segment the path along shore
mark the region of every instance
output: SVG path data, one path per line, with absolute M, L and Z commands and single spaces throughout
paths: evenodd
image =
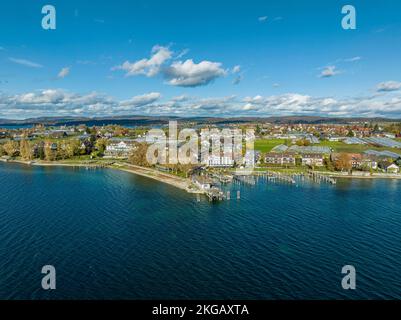
M 151 168 L 147 168 L 120 162 L 113 162 L 113 164 L 109 164 L 69 162 L 51 161 L 53 162 L 43 161 L 27 161 L 14 159 L 10 160 L 1 159 L 1 161 L 11 163 L 18 163 L 26 165 L 39 166 L 52 166 L 75 167 L 89 167 L 87 168 L 96 167 L 109 168 L 131 173 L 135 174 L 165 183 L 190 193 L 199 193 L 201 194 L 205 192 L 195 187 L 189 179 L 171 175 Z

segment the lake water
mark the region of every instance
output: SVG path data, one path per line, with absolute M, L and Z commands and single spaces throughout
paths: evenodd
M 241 188 L 241 200 L 234 199 L 213 205 L 203 199 L 199 204 L 194 196 L 158 182 L 120 171 L 51 167 L 30 167 L 14 164 L 0 164 L 0 299 L 161 299 L 165 298 L 252 299 L 338 299 L 401 298 L 401 181 L 387 180 L 342 180 L 336 186 L 305 183 L 298 186 L 260 182 L 254 187 L 233 185 L 232 193 Z M 45 292 L 41 287 L 41 267 L 48 264 L 54 265 L 57 271 L 57 290 Z M 347 264 L 355 265 L 357 273 L 357 291 L 347 291 L 341 288 L 341 267 Z

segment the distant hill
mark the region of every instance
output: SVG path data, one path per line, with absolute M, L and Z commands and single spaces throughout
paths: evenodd
M 219 117 L 184 117 L 162 116 L 145 116 L 134 115 L 130 116 L 100 117 L 48 117 L 30 118 L 22 120 L 0 119 L 0 126 L 13 125 L 28 125 L 41 124 L 58 126 L 59 125 L 76 125 L 80 124 L 95 125 L 118 124 L 123 125 L 141 125 L 164 124 L 171 120 L 214 124 L 241 123 L 257 122 L 262 123 L 287 124 L 347 124 L 367 122 L 379 123 L 390 122 L 401 122 L 401 119 L 377 118 L 340 118 L 309 116 L 286 116 L 280 117 L 276 116 L 272 117 L 231 117 L 227 118 Z

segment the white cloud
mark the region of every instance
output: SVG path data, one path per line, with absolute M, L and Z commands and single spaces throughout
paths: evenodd
M 265 100 L 264 99 L 261 95 L 257 95 L 253 97 L 245 97 L 244 100 L 245 102 L 256 103 L 260 104 L 261 103 Z
M 261 116 L 308 115 L 322 116 L 363 117 L 380 117 L 401 118 L 401 95 L 397 93 L 347 98 L 319 97 L 296 93 L 288 93 L 280 95 L 265 96 L 259 95 L 243 98 L 234 96 L 203 98 L 184 96 L 175 97 L 166 101 L 162 101 L 160 93 L 154 92 L 135 96 L 128 100 L 120 101 L 105 95 L 94 92 L 87 94 L 77 94 L 58 89 L 49 89 L 45 90 L 12 95 L 0 94 L 0 118 L 27 118 L 43 116 L 105 116 L 138 114 L 149 115 L 173 115 L 185 117 L 192 116 Z
M 247 111 L 256 109 L 255 106 L 254 106 L 250 103 L 246 103 L 242 108 L 242 110 Z
M 159 73 L 162 65 L 171 58 L 173 53 L 166 47 L 156 45 L 152 49 L 150 58 L 146 58 L 133 62 L 126 61 L 121 65 L 115 67 L 111 70 L 122 70 L 126 71 L 126 76 L 142 75 L 146 75 L 148 77 L 153 77 Z
M 205 85 L 209 83 L 219 77 L 226 75 L 226 71 L 221 68 L 221 63 L 215 62 L 206 61 L 202 61 L 199 63 L 194 63 L 192 59 L 189 59 L 184 62 L 181 61 L 175 62 L 169 67 L 165 69 L 164 74 L 168 81 L 168 83 L 174 86 L 193 87 Z
M 396 91 L 401 89 L 401 82 L 393 81 L 386 81 L 388 82 L 383 82 L 378 84 L 377 87 L 377 91 L 381 92 L 385 92 Z
M 235 85 L 239 84 L 243 79 L 243 75 L 238 73 L 242 72 L 241 71 L 241 67 L 240 65 L 236 65 L 231 69 L 231 73 L 236 75 L 236 76 L 232 82 Z
M 61 69 L 57 76 L 58 78 L 62 79 L 66 77 L 70 72 L 70 67 L 65 67 Z
M 48 89 L 46 90 L 31 92 L 14 95 L 0 95 L 0 115 L 4 117 L 13 118 L 27 118 L 45 116 L 72 116 L 76 115 L 85 116 L 101 116 L 136 113 L 138 108 L 143 108 L 157 101 L 161 97 L 160 93 L 154 92 L 142 95 L 135 96 L 129 100 L 123 101 L 118 101 L 108 96 L 94 92 L 85 95 L 73 93 L 58 89 Z M 144 112 L 140 109 L 140 114 Z
M 360 56 L 356 56 L 356 57 L 349 58 L 344 60 L 346 62 L 354 62 L 358 61 L 362 59 Z
M 36 68 L 40 68 L 44 67 L 42 65 L 25 59 L 21 59 L 10 57 L 9 60 L 10 61 L 15 63 L 18 64 L 29 67 Z
M 179 95 L 181 96 L 176 96 L 171 99 L 172 101 L 177 102 L 181 102 L 189 100 L 189 97 L 186 95 Z
M 321 72 L 319 76 L 319 77 L 324 78 L 333 77 L 335 75 L 339 74 L 340 72 L 336 70 L 336 66 L 326 66 Z
M 195 63 L 191 58 L 184 61 L 173 61 L 170 65 L 169 60 L 175 60 L 187 54 L 190 49 L 184 49 L 174 58 L 173 53 L 169 48 L 157 45 L 153 47 L 150 58 L 145 58 L 134 62 L 126 61 L 123 64 L 113 67 L 112 70 L 122 70 L 126 71 L 126 76 L 145 75 L 148 77 L 153 77 L 161 73 L 166 80 L 166 83 L 174 86 L 189 87 L 194 87 L 208 84 L 217 78 L 226 75 L 230 72 L 234 74 L 239 73 L 241 69 L 240 65 L 234 66 L 232 70 L 224 70 L 221 63 L 204 60 L 199 63 Z M 240 77 L 233 82 L 239 82 L 242 77 Z
M 257 18 L 259 19 L 258 20 L 259 22 L 263 22 L 267 21 L 268 17 L 266 16 L 261 16 Z
M 241 66 L 239 65 L 237 65 L 232 68 L 232 73 L 235 74 L 240 72 L 241 70 Z
M 126 109 L 126 107 L 133 108 L 139 107 L 153 103 L 160 99 L 161 95 L 160 93 L 156 92 L 153 92 L 142 95 L 139 95 L 134 97 L 129 100 L 124 101 L 120 102 L 120 106 Z

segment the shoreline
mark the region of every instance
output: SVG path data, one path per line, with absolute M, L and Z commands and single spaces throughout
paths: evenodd
M 113 164 L 104 164 L 100 165 L 91 163 L 69 163 L 61 162 L 29 161 L 14 159 L 0 159 L 3 163 L 15 163 L 22 164 L 30 166 L 55 167 L 84 167 L 103 168 L 107 168 L 126 172 L 134 174 L 161 182 L 177 188 L 192 194 L 201 194 L 205 193 L 201 190 L 193 188 L 193 185 L 189 179 L 182 178 L 164 173 L 151 168 L 147 168 L 133 165 L 126 163 L 113 162 Z
M 347 175 L 340 174 L 323 172 L 315 171 L 315 173 L 331 177 L 332 178 L 337 178 L 356 179 L 394 179 L 399 180 L 401 179 L 401 175 L 375 173 L 366 175 L 355 175 L 345 174 Z
M 138 175 L 152 179 L 160 182 L 165 183 L 185 191 L 191 193 L 203 194 L 204 192 L 198 189 L 198 190 L 193 188 L 193 185 L 189 179 L 170 175 L 162 172 L 160 172 L 154 169 L 123 163 L 115 163 L 106 167 Z
M 401 179 L 401 174 L 385 174 L 387 173 L 357 174 L 354 175 L 350 174 L 343 174 L 339 172 L 317 171 L 313 171 L 314 173 L 326 176 L 333 178 L 355 179 Z M 307 171 L 300 171 L 297 173 L 307 173 Z M 265 171 L 254 171 L 256 174 Z M 278 172 L 283 173 L 280 170 L 276 172 Z
M 204 194 L 205 192 L 195 187 L 191 181 L 187 178 L 183 178 L 167 174 L 151 168 L 142 167 L 134 165 L 128 163 L 114 162 L 110 164 L 82 163 L 70 163 L 54 161 L 55 162 L 39 161 L 30 161 L 15 159 L 0 159 L 1 162 L 10 163 L 16 163 L 30 166 L 55 167 L 82 167 L 103 168 L 107 168 L 126 172 L 144 177 L 163 183 L 167 184 L 191 194 Z M 357 179 L 371 179 L 376 180 L 380 179 L 391 180 L 401 180 L 401 175 L 389 175 L 376 173 L 365 175 L 354 175 L 331 172 L 325 172 L 315 171 L 315 173 L 331 177 L 332 178 Z M 253 173 L 258 173 L 258 170 Z

